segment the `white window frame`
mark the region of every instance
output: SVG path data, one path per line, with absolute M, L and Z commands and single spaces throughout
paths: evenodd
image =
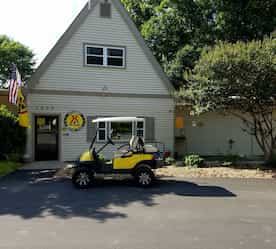
M 97 131 L 98 129 L 97 136 L 97 141 L 99 142 L 103 142 L 107 141 L 107 136 L 108 128 L 107 130 L 108 126 L 107 128 L 108 122 L 100 122 L 98 123 L 97 124 Z M 103 130 L 105 131 L 105 139 L 103 140 L 99 138 L 99 136 L 100 132 L 98 131 Z M 99 125 L 101 123 L 105 123 L 105 128 L 100 128 Z
M 107 137 L 109 134 L 109 136 L 111 135 L 107 132 L 111 130 L 111 123 L 113 122 L 104 122 L 105 124 L 105 128 L 99 128 L 99 123 L 97 123 L 97 131 L 98 129 L 97 138 L 97 142 L 105 142 L 107 141 Z M 145 139 L 146 135 L 145 137 L 146 131 L 145 120 L 139 122 L 143 122 L 143 128 L 137 128 L 137 122 L 131 122 L 132 124 L 132 130 L 131 134 L 137 136 L 137 130 L 143 130 L 143 137 L 141 138 Z M 99 137 L 99 130 L 104 130 L 105 132 L 105 140 L 100 140 Z M 124 143 L 129 141 L 125 139 L 123 140 L 118 140 L 114 139 L 114 142 L 118 142 L 119 143 L 124 142 Z
M 84 56 L 85 66 L 100 67 L 120 68 L 125 68 L 126 62 L 126 49 L 125 47 L 113 46 L 106 46 L 94 44 L 85 44 L 84 47 Z M 88 64 L 87 61 L 87 56 L 91 56 L 104 58 L 103 59 L 103 65 L 97 64 Z M 123 65 L 121 66 L 112 65 L 108 65 L 108 58 L 122 58 L 123 61 Z M 92 48 L 102 48 L 103 50 L 103 55 L 98 55 L 88 54 L 86 49 L 91 47 Z M 122 50 L 123 54 L 122 56 L 108 56 L 108 49 L 115 49 Z
M 142 137 L 145 141 L 145 136 L 146 138 L 145 133 L 146 133 L 145 126 L 145 120 L 141 121 L 139 121 L 139 122 L 143 122 L 143 128 L 138 128 L 137 124 L 138 122 L 136 122 L 135 125 L 135 129 L 136 127 L 135 132 L 136 132 L 135 136 L 137 136 L 137 131 L 139 130 L 143 130 L 143 137 Z
M 105 60 L 104 55 L 104 47 L 102 46 L 97 46 L 99 45 L 92 46 L 86 45 L 85 48 L 85 64 L 89 66 L 104 66 L 104 58 Z M 97 64 L 88 64 L 87 61 L 87 57 L 89 56 L 98 57 L 103 58 L 103 65 Z M 102 55 L 90 54 L 87 53 L 87 48 L 90 48 L 88 47 L 97 48 L 101 48 L 103 49 L 103 53 Z

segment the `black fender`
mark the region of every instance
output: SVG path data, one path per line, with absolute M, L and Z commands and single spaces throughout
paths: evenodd
M 151 169 L 155 169 L 157 164 L 155 160 L 143 160 L 145 161 L 140 161 L 134 168 L 135 170 L 135 168 L 140 166 L 138 165 L 142 165 L 141 164 L 150 166 Z
M 82 170 L 88 170 L 92 172 L 97 172 L 101 166 L 95 161 L 79 161 L 73 166 L 73 170 L 76 171 L 84 169 Z

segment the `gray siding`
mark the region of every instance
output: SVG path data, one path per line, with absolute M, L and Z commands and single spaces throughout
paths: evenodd
M 186 140 L 176 139 L 176 151 L 181 155 L 194 153 L 204 155 L 218 155 L 233 154 L 251 156 L 259 156 L 263 154 L 256 142 L 254 137 L 243 131 L 244 125 L 239 119 L 233 116 L 227 116 L 216 113 L 209 113 L 196 117 L 191 116 L 186 112 L 181 114 L 184 116 L 184 128 L 182 131 L 176 128 L 176 136 L 185 136 Z M 231 139 L 235 142 L 230 150 L 229 141 Z M 200 125 L 194 126 L 193 123 L 196 123 Z
M 63 119 L 66 113 L 74 110 L 83 113 L 85 117 L 90 116 L 138 116 L 153 117 L 154 119 L 155 133 L 155 139 L 165 143 L 168 150 L 173 151 L 174 145 L 174 103 L 172 99 L 150 98 L 130 98 L 108 97 L 96 97 L 49 95 L 29 94 L 28 99 L 30 115 L 52 113 L 61 114 L 62 118 L 61 122 L 63 125 Z M 60 160 L 64 161 L 75 160 L 83 150 L 87 149 L 89 145 L 87 138 L 87 121 L 85 126 L 80 131 L 74 132 L 62 129 L 62 133 L 60 137 L 61 141 L 61 155 Z M 115 150 L 118 146 L 109 146 L 105 152 L 106 156 L 111 157 L 111 151 Z M 33 158 L 33 148 L 31 145 L 33 137 L 31 138 L 27 147 L 29 149 L 28 153 Z
M 143 50 L 137 42 L 125 21 L 121 18 L 120 14 L 114 5 L 111 6 L 112 14 L 112 18 L 101 18 L 99 11 L 99 3 L 86 19 L 79 29 L 65 45 L 54 61 L 42 76 L 35 88 L 40 89 L 71 90 L 86 91 L 124 93 L 163 94 L 168 94 L 168 90 L 160 77 L 155 71 L 152 65 L 147 59 Z M 126 69 L 112 68 L 89 67 L 84 66 L 83 47 L 83 43 L 106 44 L 116 46 L 126 46 Z

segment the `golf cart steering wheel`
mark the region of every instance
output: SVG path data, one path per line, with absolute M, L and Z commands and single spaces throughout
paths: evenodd
M 113 141 L 112 141 L 110 137 L 107 136 L 107 138 L 108 142 L 112 145 L 115 145 Z

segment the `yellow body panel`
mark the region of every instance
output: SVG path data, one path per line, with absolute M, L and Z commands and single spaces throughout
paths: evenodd
M 80 157 L 80 161 L 93 161 L 94 159 L 92 153 L 89 151 L 85 151 Z
M 153 155 L 151 154 L 132 154 L 131 156 L 123 158 L 119 157 L 120 158 L 114 158 L 113 163 L 113 169 L 131 169 L 135 167 L 140 161 L 148 160 L 152 160 L 153 159 Z

